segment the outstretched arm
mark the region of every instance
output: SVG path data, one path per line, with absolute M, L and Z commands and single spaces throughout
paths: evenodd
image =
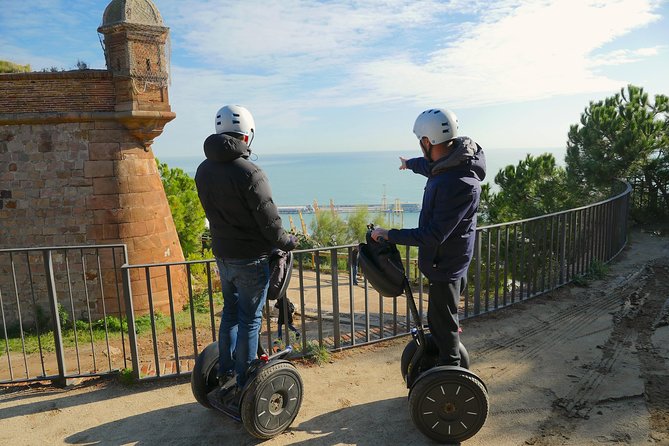
M 428 177 L 430 169 L 429 162 L 426 158 L 422 157 L 407 159 L 400 157 L 402 164 L 400 170 L 410 169 L 415 173 Z

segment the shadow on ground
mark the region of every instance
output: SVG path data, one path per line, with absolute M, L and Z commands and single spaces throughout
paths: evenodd
M 35 384 L 16 386 L 3 389 L 0 393 L 0 399 L 1 403 L 17 402 L 17 404 L 10 407 L 0 408 L 0 420 L 5 420 L 16 417 L 20 417 L 52 410 L 61 410 L 101 401 L 105 401 L 145 392 L 150 392 L 162 387 L 170 387 L 186 381 L 182 378 L 169 379 L 159 382 L 142 383 L 130 386 L 121 385 L 113 378 L 104 377 L 89 380 L 75 388 L 79 390 L 84 389 L 84 393 L 79 392 L 74 394 L 68 389 L 55 388 L 51 385 Z M 92 390 L 86 391 L 87 387 Z
M 194 402 L 151 411 L 113 421 L 69 435 L 63 441 L 68 444 L 106 446 L 122 444 L 149 445 L 223 444 L 252 445 L 263 443 L 263 441 L 252 438 L 246 431 L 241 423 L 236 422 L 215 411 L 206 409 Z M 270 444 L 317 445 L 354 444 L 362 446 L 376 446 L 380 444 L 403 444 L 411 439 L 413 444 L 420 436 L 412 426 L 408 411 L 406 398 L 396 398 L 388 400 L 375 402 L 336 410 L 299 423 L 295 423 L 292 428 L 267 443 Z M 376 413 L 383 414 L 393 414 L 391 418 L 378 418 L 378 425 L 369 426 L 369 413 Z M 308 434 L 310 438 L 301 440 L 302 432 Z

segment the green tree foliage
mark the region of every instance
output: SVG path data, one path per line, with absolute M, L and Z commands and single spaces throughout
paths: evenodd
M 570 205 L 570 195 L 567 190 L 566 173 L 564 169 L 558 166 L 552 154 L 546 153 L 535 157 L 528 155 L 515 166 L 509 165 L 500 171 L 495 177 L 495 182 L 499 187 L 499 192 L 493 193 L 488 185 L 483 185 L 482 196 L 481 213 L 484 221 L 498 223 L 533 217 L 562 210 Z
M 376 226 L 385 227 L 385 220 L 383 216 L 379 214 L 372 216 L 366 206 L 358 206 L 354 212 L 349 215 L 347 220 L 348 226 L 348 238 L 351 243 L 360 242 L 364 242 L 367 230 L 367 225 L 372 223 Z
M 171 168 L 166 164 L 156 160 L 159 172 L 165 191 L 184 255 L 187 259 L 191 254 L 200 252 L 202 248 L 201 237 L 205 230 L 205 214 L 198 197 L 195 181 L 179 168 Z
M 311 231 L 311 247 L 320 246 L 346 245 L 364 241 L 367 230 L 367 225 L 372 223 L 376 226 L 386 227 L 384 216 L 379 214 L 372 216 L 366 206 L 360 206 L 344 220 L 338 213 L 334 213 L 328 210 L 322 210 L 317 212 L 310 225 Z
M 602 101 L 592 102 L 581 115 L 580 124 L 572 125 L 569 131 L 566 160 L 568 177 L 571 184 L 586 194 L 595 187 L 608 189 L 617 178 L 625 179 L 642 178 L 649 184 L 654 186 L 665 199 L 665 203 L 669 203 L 668 189 L 669 181 L 669 101 L 666 95 L 656 95 L 652 102 L 642 88 L 630 85 L 619 93 Z
M 341 218 L 339 214 L 329 211 L 325 211 L 321 210 L 316 212 L 315 217 L 311 222 L 310 227 L 312 232 L 311 237 L 318 246 L 330 246 L 347 244 L 351 242 L 346 221 Z
M 0 73 L 17 73 L 30 72 L 31 70 L 30 65 L 22 65 L 16 64 L 10 61 L 0 60 Z

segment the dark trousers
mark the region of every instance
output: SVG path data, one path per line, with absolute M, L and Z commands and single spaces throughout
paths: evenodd
M 459 331 L 458 308 L 461 291 L 465 289 L 466 285 L 466 277 L 463 278 L 449 282 L 444 282 L 432 281 L 429 285 L 428 316 L 428 325 L 433 338 L 438 346 L 439 352 L 439 365 L 447 365 L 460 366 L 459 342 Z

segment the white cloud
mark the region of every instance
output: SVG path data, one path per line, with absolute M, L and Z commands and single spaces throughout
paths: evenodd
M 243 2 L 232 3 L 224 8 L 212 9 L 212 3 L 168 4 L 177 45 L 209 65 L 222 91 L 279 101 L 293 109 L 396 103 L 439 103 L 458 108 L 538 99 L 561 95 L 617 90 L 626 80 L 610 78 L 600 71 L 601 67 L 637 61 L 657 53 L 660 47 L 621 49 L 598 54 L 607 44 L 658 19 L 658 3 L 651 0 L 510 0 L 494 2 L 457 0 L 450 2 L 389 0 L 382 3 L 372 1 L 318 2 L 303 0 L 276 0 L 264 3 L 262 8 Z
M 306 73 L 344 63 L 356 63 L 356 56 L 376 45 L 399 30 L 428 25 L 441 13 L 453 8 L 447 3 L 431 0 L 388 0 L 384 2 L 364 1 L 332 2 L 316 2 L 308 0 L 276 0 L 264 2 L 261 7 L 247 2 L 230 3 L 223 8 L 212 8 L 212 3 L 180 4 L 169 4 L 169 10 L 173 17 L 172 25 L 181 34 L 179 46 L 202 58 L 206 64 L 225 66 L 230 71 L 242 72 L 250 68 L 286 74 Z
M 634 50 L 625 49 L 613 51 L 599 55 L 591 59 L 590 66 L 594 67 L 618 65 L 637 62 L 645 58 L 658 55 L 664 47 L 660 46 L 654 46 L 656 47 L 641 48 Z
M 538 99 L 561 95 L 616 90 L 624 81 L 611 79 L 595 70 L 606 59 L 608 65 L 630 62 L 653 53 L 648 49 L 618 51 L 617 57 L 595 56 L 597 50 L 620 37 L 659 18 L 653 11 L 654 3 L 628 0 L 596 2 L 556 0 L 539 2 L 525 1 L 500 15 L 500 9 L 490 12 L 483 12 L 480 23 L 446 45 L 446 47 L 432 52 L 425 63 L 419 63 L 407 56 L 372 61 L 359 66 L 357 79 L 361 80 L 361 90 L 373 92 L 377 100 L 392 100 L 400 92 L 415 103 L 445 103 L 458 108 L 473 106 Z

